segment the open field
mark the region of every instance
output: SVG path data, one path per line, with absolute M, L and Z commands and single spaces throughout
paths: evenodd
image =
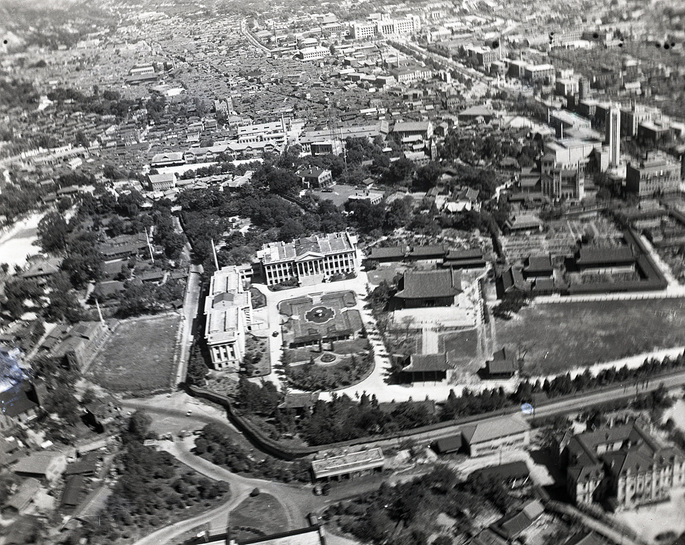
M 88 372 L 88 376 L 95 382 L 113 391 L 147 392 L 169 388 L 175 372 L 174 356 L 181 316 L 168 314 L 161 316 L 137 318 L 121 322 L 94 361 Z
M 510 321 L 496 320 L 496 341 L 498 346 L 508 346 L 519 351 L 524 357 L 524 372 L 534 375 L 546 375 L 559 373 L 575 367 L 585 367 L 600 362 L 609 361 L 647 352 L 660 348 L 671 348 L 685 345 L 685 299 L 656 300 L 588 302 L 534 305 L 523 309 Z
M 262 493 L 257 496 L 247 498 L 234 510 L 229 514 L 230 525 L 232 528 L 252 528 L 266 535 L 280 532 L 287 528 L 288 523 L 284 509 L 277 499 L 269 494 Z

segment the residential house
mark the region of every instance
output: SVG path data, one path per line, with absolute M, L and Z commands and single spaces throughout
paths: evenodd
M 515 353 L 505 347 L 493 354 L 493 359 L 486 363 L 486 372 L 487 378 L 494 379 L 508 379 L 514 376 L 518 371 L 518 365 Z
M 327 169 L 310 168 L 300 173 L 303 186 L 307 188 L 327 188 L 334 184 L 331 171 Z
M 20 459 L 12 466 L 12 471 L 18 475 L 26 476 L 44 480 L 51 484 L 55 482 L 64 473 L 67 464 L 65 455 L 59 452 L 51 451 L 41 451 Z

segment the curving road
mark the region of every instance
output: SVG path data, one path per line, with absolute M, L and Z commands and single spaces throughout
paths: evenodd
M 254 488 L 259 488 L 261 492 L 271 494 L 282 506 L 288 522 L 287 530 L 303 527 L 306 523 L 305 517 L 298 505 L 297 499 L 311 500 L 312 493 L 302 488 L 264 480 L 244 477 L 233 473 L 191 453 L 193 437 L 182 441 L 163 441 L 158 444 L 159 448 L 168 452 L 181 462 L 209 478 L 214 480 L 228 482 L 230 489 L 230 499 L 210 511 L 189 519 L 181 521 L 156 531 L 137 541 L 134 545 L 157 545 L 161 543 L 167 544 L 202 525 L 209 525 L 212 533 L 222 533 L 226 531 L 229 513 L 236 508 L 246 499 Z

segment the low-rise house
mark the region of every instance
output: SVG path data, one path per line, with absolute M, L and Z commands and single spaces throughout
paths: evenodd
M 55 257 L 47 257 L 37 256 L 37 257 L 30 259 L 25 270 L 20 273 L 19 276 L 24 279 L 36 280 L 40 283 L 44 283 L 51 277 L 59 272 L 62 259 Z
M 508 379 L 514 376 L 518 371 L 518 366 L 515 354 L 513 353 L 505 347 L 494 353 L 492 360 L 486 362 L 486 369 L 487 377 L 493 379 Z
M 41 486 L 39 481 L 34 478 L 26 478 L 19 486 L 15 493 L 8 499 L 3 508 L 4 509 L 8 509 L 19 514 L 23 514 L 32 503 Z
M 26 476 L 44 480 L 49 483 L 53 483 L 65 472 L 67 463 L 65 455 L 59 452 L 49 451 L 44 451 L 32 454 L 17 461 L 11 470 L 18 475 Z
M 311 168 L 304 171 L 300 174 L 303 186 L 307 188 L 327 188 L 334 184 L 331 171 L 327 169 Z
M 531 500 L 525 504 L 518 512 L 506 516 L 489 527 L 503 537 L 509 542 L 513 542 L 541 516 L 544 512 L 544 506 L 537 500 Z
M 493 453 L 514 448 L 522 448 L 530 444 L 530 426 L 518 415 L 509 415 L 484 421 L 477 424 L 464 426 L 462 432 L 465 442 L 468 447 L 470 455 L 474 457 Z
M 24 423 L 32 420 L 37 417 L 40 406 L 39 398 L 35 385 L 28 381 L 22 381 L 0 393 L 0 430 L 6 430 L 11 428 L 20 423 Z
M 520 488 L 529 482 L 530 478 L 530 472 L 525 462 L 521 461 L 506 463 L 495 466 L 490 466 L 475 470 L 470 476 L 475 479 L 483 479 L 492 480 L 505 483 L 509 488 Z

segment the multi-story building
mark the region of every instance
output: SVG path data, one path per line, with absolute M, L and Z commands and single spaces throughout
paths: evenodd
M 488 69 L 492 63 L 498 60 L 499 56 L 498 52 L 487 47 L 468 46 L 465 48 L 466 52 L 470 58 L 475 60 L 478 65 Z
M 620 160 L 620 131 L 621 113 L 618 107 L 612 106 L 608 113 L 605 125 L 606 135 L 606 143 L 609 148 L 609 162 L 612 167 L 618 167 Z
M 148 174 L 149 186 L 152 191 L 164 191 L 175 187 L 176 183 L 176 174 L 172 172 L 170 173 L 152 174 Z
M 330 55 L 330 50 L 323 47 L 315 46 L 313 47 L 307 47 L 300 50 L 299 54 L 302 60 L 318 60 Z
M 412 34 L 419 31 L 421 26 L 419 17 L 415 16 L 408 16 L 404 18 L 394 18 L 384 17 L 377 21 L 361 22 L 363 23 L 356 22 L 351 25 L 350 32 L 352 38 L 357 40 L 373 38 L 380 35 L 385 37 Z
M 562 444 L 562 463 L 566 466 L 567 490 L 577 504 L 608 500 L 616 509 L 629 508 L 668 499 L 671 489 L 685 485 L 685 454 L 676 447 L 663 447 L 639 425 L 634 422 L 572 436 L 566 445 Z
M 532 82 L 543 81 L 554 78 L 555 74 L 555 69 L 553 65 L 549 64 L 542 64 L 540 65 L 529 65 L 524 68 L 524 78 Z
M 563 78 L 555 80 L 555 91 L 557 95 L 564 96 L 574 95 L 578 94 L 579 88 L 579 84 L 578 80 L 569 78 Z
M 571 139 L 560 139 L 545 145 L 545 153 L 541 160 L 541 185 L 543 194 L 554 199 L 565 199 L 582 200 L 585 195 L 584 185 L 585 177 L 585 170 L 593 150 L 601 148 L 601 143 L 589 142 Z
M 316 235 L 298 239 L 288 243 L 282 241 L 265 244 L 258 254 L 266 285 L 273 285 L 288 281 L 296 280 L 301 284 L 313 284 L 323 282 L 335 275 L 357 273 L 359 269 L 359 261 L 357 253 L 357 242 L 355 237 L 346 232 L 339 232 L 320 236 Z
M 621 108 L 620 113 L 620 118 L 621 134 L 624 136 L 636 136 L 638 133 L 638 128 L 641 123 L 658 120 L 662 119 L 661 111 L 657 108 L 650 107 L 640 104 L 633 103 L 629 107 Z
M 680 174 L 681 166 L 676 160 L 664 154 L 649 155 L 638 163 L 628 163 L 626 173 L 626 191 L 641 198 L 651 197 L 657 194 L 668 193 L 678 191 L 681 178 Z
M 240 363 L 245 355 L 246 333 L 251 324 L 251 293 L 244 289 L 242 275 L 237 267 L 224 267 L 213 274 L 210 283 L 209 292 L 205 300 L 205 339 L 211 356 L 212 364 L 215 369 L 227 369 L 238 372 Z
M 303 185 L 307 188 L 325 188 L 330 187 L 333 183 L 332 174 L 330 170 L 327 169 L 311 168 L 301 172 L 301 177 Z
M 359 40 L 363 39 L 367 39 L 375 37 L 377 31 L 377 27 L 375 23 L 368 22 L 366 23 L 354 23 L 351 27 L 351 35 L 353 39 Z

